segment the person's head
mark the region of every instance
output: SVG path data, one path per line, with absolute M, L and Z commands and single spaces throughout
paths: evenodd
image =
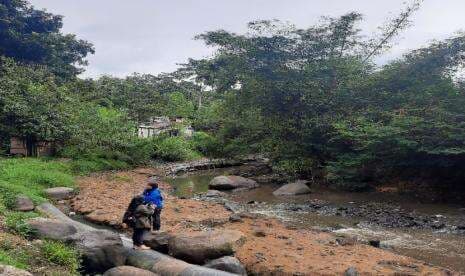
M 152 189 L 157 189 L 159 186 L 159 182 L 158 178 L 154 177 L 150 177 L 147 182 L 147 188 Z
M 135 196 L 133 200 L 133 204 L 136 206 L 140 205 L 144 203 L 144 197 L 141 195 L 137 195 L 139 196 Z

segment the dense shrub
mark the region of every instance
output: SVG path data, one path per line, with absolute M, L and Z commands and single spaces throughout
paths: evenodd
M 192 160 L 200 157 L 200 154 L 193 149 L 192 149 L 191 145 L 185 138 L 181 137 L 159 137 L 154 139 L 154 153 L 156 158 L 167 161 L 175 161 Z
M 200 132 L 195 132 L 189 141 L 193 149 L 199 152 L 204 155 L 209 156 L 220 156 L 222 153 L 222 146 L 220 142 L 219 142 L 217 138 L 205 132 L 202 132 L 198 131 Z

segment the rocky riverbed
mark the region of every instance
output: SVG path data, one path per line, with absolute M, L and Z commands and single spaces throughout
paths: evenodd
M 367 245 L 356 240 L 341 239 L 333 234 L 309 229 L 296 228 L 285 224 L 279 220 L 246 212 L 235 213 L 223 203 L 192 198 L 182 198 L 169 194 L 173 188 L 165 182 L 161 187 L 168 195 L 165 209 L 162 214 L 163 228 L 167 233 L 175 235 L 181 233 L 192 235 L 213 230 L 230 230 L 242 232 L 244 236 L 243 242 L 234 245 L 234 254 L 245 266 L 250 273 L 265 275 L 275 274 L 280 275 L 343 275 L 350 267 L 362 274 L 381 275 L 407 274 L 412 275 L 452 275 L 451 271 L 430 265 L 420 261 Z M 70 202 L 72 207 L 90 221 L 118 228 L 127 205 L 134 194 L 140 193 L 143 189 L 148 175 L 166 175 L 166 169 L 142 168 L 130 171 L 97 174 L 80 178 L 78 182 L 80 193 Z M 289 208 L 302 208 L 299 206 L 292 206 Z

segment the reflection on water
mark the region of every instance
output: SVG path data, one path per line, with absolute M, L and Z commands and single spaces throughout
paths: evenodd
M 220 171 L 219 170 L 216 174 L 213 170 L 208 172 L 210 173 L 202 175 L 192 175 L 185 177 L 168 178 L 164 180 L 172 185 L 174 192 L 176 196 L 181 197 L 189 198 L 197 194 L 203 193 L 208 191 L 208 185 L 211 180 L 216 176 L 214 175 L 219 175 Z
M 394 194 L 378 193 L 354 193 L 340 192 L 319 188 L 313 188 L 313 194 L 290 197 L 276 197 L 271 193 L 280 185 L 266 184 L 257 189 L 229 194 L 228 199 L 241 204 L 242 208 L 252 212 L 264 214 L 268 216 L 277 218 L 300 227 L 309 228 L 330 228 L 337 234 L 356 236 L 363 240 L 381 240 L 381 245 L 403 255 L 410 256 L 434 264 L 450 268 L 465 273 L 465 236 L 429 230 L 411 229 L 385 228 L 364 224 L 360 218 L 322 215 L 316 213 L 299 210 L 290 211 L 289 208 L 282 208 L 291 203 L 303 204 L 312 199 L 319 199 L 339 205 L 363 204 L 373 202 L 385 203 L 400 207 L 408 211 L 413 211 L 428 215 L 444 215 L 451 221 L 465 217 L 465 212 L 456 206 L 436 204 L 424 204 L 408 198 Z M 213 177 L 226 173 L 228 170 L 218 170 L 206 171 L 199 174 L 166 179 L 175 189 L 175 194 L 181 197 L 191 197 L 196 194 L 206 192 L 208 188 L 208 184 Z M 258 204 L 246 204 L 253 201 Z

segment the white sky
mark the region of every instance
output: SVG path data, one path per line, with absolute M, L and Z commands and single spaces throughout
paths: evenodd
M 205 47 L 202 42 L 193 40 L 194 35 L 207 31 L 221 29 L 237 32 L 245 32 L 247 22 L 259 19 L 278 19 L 291 22 L 301 28 L 307 27 L 317 22 L 321 16 L 338 16 L 351 11 L 357 11 L 363 13 L 366 19 L 361 27 L 368 32 L 376 31 L 376 27 L 400 11 L 405 0 L 131 0 L 29 0 L 35 7 L 65 16 L 64 21 L 64 31 L 78 36 L 93 43 L 96 49 L 96 54 L 88 58 L 90 64 L 82 77 L 95 77 L 105 74 L 123 77 L 133 72 L 156 74 L 175 70 L 178 63 L 184 63 L 189 57 L 199 58 L 211 55 L 212 49 Z M 391 52 L 380 58 L 380 62 L 399 56 L 406 51 L 420 47 L 434 39 L 444 39 L 465 28 L 465 0 L 425 0 L 423 6 L 413 17 L 414 25 L 404 32 Z

